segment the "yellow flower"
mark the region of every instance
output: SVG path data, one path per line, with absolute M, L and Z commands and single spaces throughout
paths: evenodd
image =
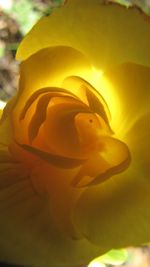
M 110 249 L 133 245 L 137 245 L 150 241 L 150 213 L 149 209 L 150 199 L 149 167 L 150 161 L 149 123 L 150 119 L 150 95 L 149 91 L 150 77 L 150 27 L 149 20 L 136 9 L 126 9 L 118 5 L 104 5 L 98 0 L 71 0 L 61 8 L 57 10 L 49 17 L 41 19 L 24 39 L 19 48 L 17 55 L 18 59 L 23 61 L 21 64 L 19 90 L 16 96 L 7 104 L 2 116 L 0 131 L 1 142 L 0 147 L 0 203 L 1 216 L 0 241 L 1 260 L 32 266 L 51 267 L 61 266 L 70 267 L 86 264 L 92 259 Z

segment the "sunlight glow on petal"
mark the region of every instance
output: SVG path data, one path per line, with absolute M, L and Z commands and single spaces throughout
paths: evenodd
M 111 119 L 112 128 L 115 130 L 116 129 L 118 129 L 118 125 L 120 124 L 120 116 L 119 116 L 121 109 L 121 103 L 117 94 L 114 87 L 112 85 L 110 81 L 105 77 L 105 73 L 101 70 L 99 70 L 94 67 L 93 66 L 91 73 L 91 75 L 87 77 L 87 79 L 98 91 L 103 97 L 107 104 L 109 108 Z

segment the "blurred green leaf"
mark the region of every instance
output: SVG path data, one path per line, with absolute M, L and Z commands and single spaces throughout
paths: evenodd
M 112 250 L 102 256 L 98 258 L 100 262 L 104 263 L 109 264 L 119 265 L 122 264 L 128 260 L 128 255 L 127 250 L 123 249 L 119 250 Z
M 3 57 L 5 52 L 5 48 L 0 46 L 0 58 Z
M 13 14 L 17 22 L 19 23 L 21 32 L 23 33 L 23 35 L 27 33 L 32 27 L 40 17 L 41 16 L 40 12 L 35 11 L 34 6 L 34 2 L 29 0 L 21 0 L 14 3 L 12 7 L 11 11 Z
M 115 265 L 115 266 L 120 265 L 128 261 L 129 257 L 127 250 L 123 249 L 119 250 L 112 250 L 108 252 L 102 256 L 99 257 L 93 260 L 88 266 L 89 267 L 97 267 L 106 266 L 106 264 L 110 264 Z

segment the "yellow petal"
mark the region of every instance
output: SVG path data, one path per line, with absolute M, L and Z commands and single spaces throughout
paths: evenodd
M 19 95 L 20 99 L 24 98 L 24 101 L 30 96 L 39 89 L 47 87 L 62 87 L 62 83 L 65 78 L 69 76 L 75 75 L 79 76 L 82 74 L 83 79 L 87 71 L 88 75 L 91 70 L 91 65 L 85 56 L 78 51 L 74 49 L 67 47 L 60 47 L 56 47 L 44 49 L 38 53 L 32 56 L 21 64 L 20 75 Z
M 116 4 L 108 5 L 103 4 L 103 1 L 95 0 L 73 0 L 67 2 L 64 6 L 54 11 L 50 16 L 43 18 L 35 25 L 31 31 L 22 42 L 17 53 L 17 58 L 23 60 L 25 59 L 37 51 L 46 47 L 53 46 L 68 46 L 76 49 L 86 55 L 97 68 L 104 69 L 111 65 L 118 64 L 129 61 L 150 66 L 150 29 L 149 18 L 139 12 L 139 10 L 135 8 L 126 8 Z
M 105 100 L 101 94 L 100 89 L 99 92 L 90 84 L 90 82 L 94 83 L 94 77 L 87 77 L 87 81 L 82 78 L 83 77 L 72 76 L 70 77 L 68 77 L 63 81 L 62 86 L 67 89 L 75 93 L 76 96 L 80 97 L 81 100 L 89 106 L 93 113 L 96 113 L 100 115 L 104 120 L 109 125 L 108 118 L 110 119 L 110 113 L 109 108 Z M 99 76 L 101 77 L 102 75 L 103 74 L 99 72 Z
M 145 176 L 143 171 L 139 168 L 137 163 L 132 170 L 129 170 L 120 175 L 113 177 L 102 184 L 93 188 L 87 190 L 80 199 L 76 208 L 76 213 L 73 219 L 80 230 L 90 241 L 99 246 L 102 244 L 107 249 L 129 246 L 135 246 L 150 241 L 150 235 L 149 227 L 150 223 L 150 212 L 149 208 L 150 204 L 150 187 L 149 176 Z
M 52 101 L 53 98 L 54 100 L 54 97 L 66 97 L 66 96 L 71 98 L 72 94 L 74 96 L 76 100 L 80 100 L 77 97 L 68 91 L 67 90 L 55 87 L 47 87 L 49 88 L 45 88 L 38 90 L 33 94 L 29 97 L 22 110 L 19 117 L 19 121 L 23 128 L 24 135 L 26 131 L 26 135 L 27 143 L 32 143 L 32 142 L 36 137 L 38 133 L 40 127 L 45 120 L 48 106 Z M 25 141 L 22 137 L 22 142 L 26 142 Z
M 3 105 L 4 109 L 0 111 L 1 115 L 0 122 L 0 151 L 8 151 L 8 147 L 11 142 L 13 137 L 13 132 L 10 117 L 8 117 L 8 115 L 12 110 L 14 106 L 16 97 L 13 97 L 5 106 L 3 102 Z
M 36 91 L 48 87 L 53 87 L 53 89 L 57 87 L 62 88 L 62 83 L 65 78 L 69 76 L 75 75 L 84 77 L 83 79 L 90 75 L 91 66 L 87 60 L 82 54 L 71 48 L 60 47 L 48 48 L 32 56 L 27 60 L 21 64 L 20 81 L 19 90 L 16 101 L 15 106 L 13 110 L 12 122 L 14 127 L 14 133 L 18 141 L 20 135 L 24 134 L 18 132 L 21 130 L 19 122 L 21 113 L 24 108 L 24 104 L 27 103 L 32 94 L 36 94 Z
M 3 151 L 0 151 L 0 210 L 1 214 L 0 225 L 0 234 L 1 238 L 0 247 L 0 260 L 18 264 L 30 265 L 31 264 L 35 266 L 39 265 L 45 267 L 49 265 L 56 266 L 63 264 L 68 267 L 72 266 L 72 261 L 77 265 L 82 265 L 89 262 L 92 258 L 97 256 L 101 253 L 105 253 L 105 250 L 101 250 L 95 246 L 89 243 L 86 239 L 76 240 L 70 238 L 62 231 L 58 228 L 51 215 L 49 204 L 47 200 L 39 195 L 37 193 L 31 182 L 29 171 L 24 165 L 19 163 L 20 159 L 21 158 L 15 159 L 15 151 L 13 151 L 13 158 L 7 150 L 11 140 L 12 142 L 11 129 L 7 127 L 10 126 L 8 118 L 3 122 L 0 129 L 1 137 L 1 142 L 7 142 L 0 146 Z M 50 177 L 43 176 L 47 179 Z M 63 251 L 62 249 L 62 245 L 63 243 Z
M 8 145 L 11 143 L 13 134 L 12 132 L 12 128 L 11 125 L 10 118 L 7 118 L 2 124 L 1 122 L 0 129 L 0 150 L 5 151 L 9 150 L 8 149 Z M 3 114 L 2 115 L 3 117 Z
M 101 146 L 104 145 L 103 149 L 100 147 L 100 151 L 97 151 L 91 155 L 91 157 L 84 163 L 79 172 L 75 177 L 73 180 L 72 185 L 78 187 L 82 187 L 86 186 L 95 185 L 103 182 L 107 179 L 123 171 L 129 166 L 130 160 L 130 155 L 127 146 L 122 142 L 118 140 L 111 137 L 106 136 L 102 136 L 100 140 L 101 144 L 99 145 Z
M 112 69 L 111 71 L 107 73 L 112 85 L 112 87 L 116 89 L 118 96 L 122 99 L 120 112 L 122 120 L 120 120 L 120 125 L 123 124 L 123 130 L 119 131 L 119 123 L 115 130 L 117 135 L 122 134 L 125 141 L 128 146 L 131 153 L 132 161 L 130 166 L 124 173 L 114 176 L 100 185 L 87 190 L 80 199 L 77 205 L 74 219 L 81 231 L 83 233 L 94 243 L 98 245 L 103 244 L 105 248 L 109 249 L 113 247 L 121 247 L 134 245 L 138 245 L 150 241 L 150 233 L 149 229 L 150 221 L 150 178 L 149 180 L 150 174 L 150 138 L 149 140 L 150 132 L 150 108 L 149 104 L 150 98 L 149 88 L 150 80 L 150 69 L 148 68 L 132 64 L 126 64 Z
M 32 154 L 36 157 L 38 157 L 43 160 L 48 162 L 55 166 L 67 169 L 67 168 L 71 168 L 82 165 L 84 161 L 85 160 L 73 158 L 69 158 L 53 154 L 49 153 L 46 152 L 36 148 L 30 146 L 25 144 L 19 144 L 18 142 L 18 145 L 26 151 L 31 153 Z
M 56 97 L 52 98 L 51 102 L 47 110 L 47 114 L 46 119 L 39 131 L 37 138 L 34 143 L 38 146 L 38 139 L 42 144 L 42 140 L 48 151 L 52 151 L 55 154 L 73 158 L 83 159 L 81 152 L 77 132 L 74 123 L 74 116 L 80 112 L 89 112 L 89 108 L 82 102 L 71 97 L 63 96 L 65 97 Z M 41 132 L 41 137 L 40 135 Z
M 77 223 L 81 228 L 82 232 L 93 242 L 100 245 L 102 243 L 107 249 L 134 245 L 138 245 L 145 242 L 148 242 L 150 238 L 149 226 L 150 222 L 150 212 L 149 208 L 150 202 L 150 182 L 149 178 L 150 174 L 150 153 L 149 151 L 150 143 L 149 139 L 150 131 L 149 123 L 150 113 L 148 113 L 138 121 L 127 134 L 128 145 L 132 154 L 132 163 L 128 170 L 122 174 L 111 178 L 101 185 L 88 190 L 84 193 L 79 202 L 77 208 Z
M 150 68 L 140 65 L 127 63 L 125 64 L 119 65 L 111 68 L 105 72 L 100 81 L 100 85 L 104 93 L 104 99 L 105 97 L 105 89 L 107 89 L 106 100 L 107 98 L 107 94 L 109 99 L 107 103 L 109 107 L 111 115 L 111 126 L 117 136 L 122 139 L 122 138 L 126 140 L 126 134 L 139 119 L 150 110 L 150 92 L 149 88 L 150 82 Z M 109 93 L 112 97 L 112 101 L 109 97 Z M 115 100 L 116 102 L 114 106 Z
M 5 152 L 5 153 L 2 151 L 0 151 L 0 157 L 3 157 L 3 160 L 0 160 L 0 191 L 4 193 L 3 196 L 5 201 L 5 191 L 12 186 L 13 188 L 13 186 L 21 181 L 24 181 L 28 175 L 28 171 L 26 170 L 25 169 L 22 173 L 23 167 L 24 166 L 10 157 L 12 156 Z M 7 154 L 7 158 L 6 157 Z
M 59 266 L 63 265 L 68 267 L 72 266 L 72 262 L 78 266 L 85 264 L 100 254 L 106 251 L 91 244 L 86 239 L 76 240 L 70 238 L 60 230 L 54 222 L 50 212 L 50 207 L 46 197 L 42 197 L 36 193 L 28 174 L 22 165 L 12 162 L 9 154 L 4 153 L 0 151 L 0 211 L 1 215 L 0 222 L 0 234 L 1 238 L 0 245 L 0 260 L 5 262 L 28 266 L 29 265 L 45 267 L 50 266 Z M 1 160 L 3 157 L 3 163 Z

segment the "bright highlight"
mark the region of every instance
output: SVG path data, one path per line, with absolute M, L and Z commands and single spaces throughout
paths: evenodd
M 6 102 L 3 102 L 1 99 L 0 102 L 0 109 L 2 109 L 6 106 Z
M 106 267 L 106 265 L 102 263 L 95 260 L 91 262 L 88 266 L 89 267 Z

